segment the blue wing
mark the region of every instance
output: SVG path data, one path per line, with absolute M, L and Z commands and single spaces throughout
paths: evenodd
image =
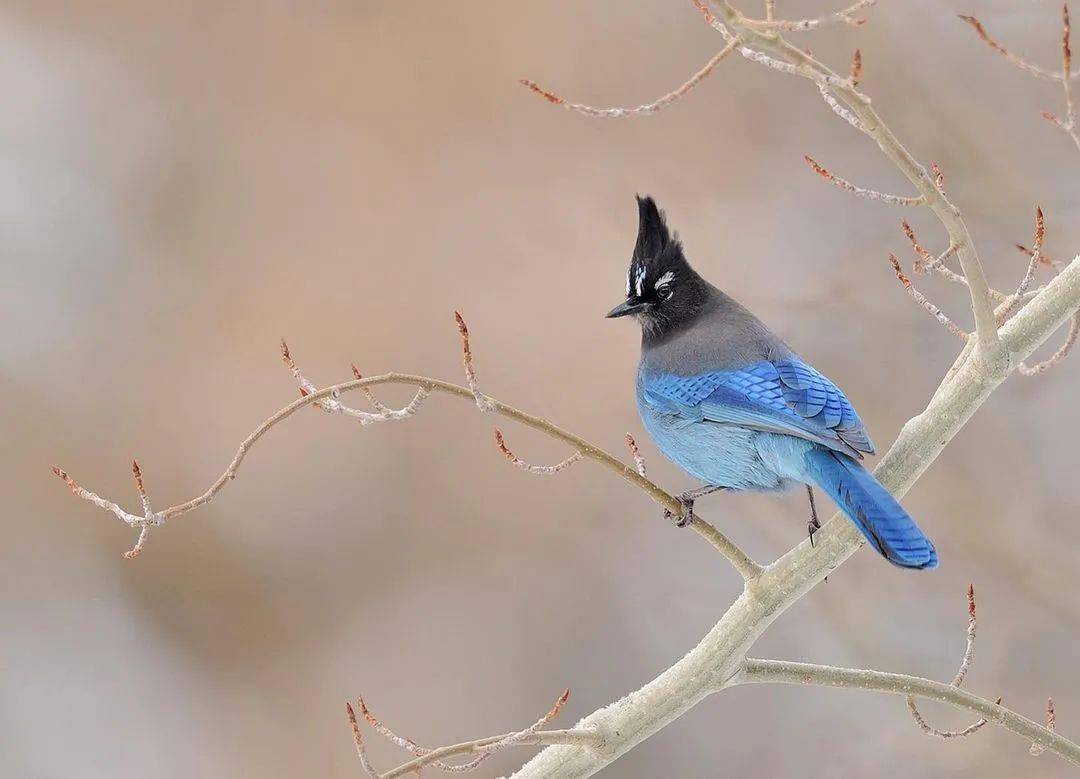
M 758 362 L 740 369 L 713 372 L 691 376 L 678 376 L 670 374 L 644 374 L 641 379 L 645 402 L 662 412 L 678 415 L 689 422 L 706 421 L 730 424 L 805 438 L 858 458 L 875 450 L 861 420 L 842 391 L 827 378 L 797 358 Z

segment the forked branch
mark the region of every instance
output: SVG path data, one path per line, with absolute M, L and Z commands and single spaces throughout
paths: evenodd
M 519 422 L 570 446 L 575 453 L 569 460 L 589 458 L 639 488 L 663 508 L 677 514 L 682 511 L 682 505 L 676 497 L 639 473 L 638 464 L 630 465 L 588 441 L 544 419 L 520 410 L 484 394 L 480 389 L 474 364 L 468 329 L 459 312 L 454 314 L 462 341 L 463 362 L 468 386 L 464 387 L 429 377 L 399 373 L 390 373 L 359 379 L 360 372 L 353 366 L 354 380 L 320 388 L 316 387 L 298 368 L 286 343 L 282 341 L 282 359 L 299 384 L 301 397 L 264 421 L 245 439 L 228 467 L 203 494 L 184 503 L 141 516 L 126 512 L 119 506 L 78 485 L 66 472 L 54 466 L 55 474 L 65 481 L 76 495 L 114 514 L 130 526 L 140 529 L 139 540 L 126 557 L 132 558 L 140 552 L 150 529 L 210 502 L 234 479 L 241 464 L 254 444 L 271 429 L 304 407 L 313 406 L 326 412 L 356 418 L 363 424 L 385 421 L 401 421 L 413 416 L 425 398 L 435 392 L 472 400 L 481 411 L 489 411 Z M 390 409 L 370 396 L 377 411 L 368 412 L 343 405 L 342 395 L 355 390 L 370 392 L 371 387 L 382 384 L 410 385 L 418 388 L 413 400 L 401 409 Z M 762 568 L 713 525 L 694 514 L 690 526 L 728 560 L 745 580 L 757 576 Z M 519 459 L 518 466 L 535 473 L 558 472 L 573 463 L 568 461 L 555 466 L 532 466 Z M 503 444 L 504 454 L 516 459 Z

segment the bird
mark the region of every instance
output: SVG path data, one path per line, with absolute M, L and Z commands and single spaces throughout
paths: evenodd
M 699 275 L 687 261 L 678 235 L 669 231 L 665 216 L 651 196 L 637 196 L 639 227 L 627 277 L 625 300 L 607 314 L 609 318 L 633 316 L 641 326 L 641 354 L 636 377 L 636 401 L 644 427 L 664 455 L 705 486 L 680 494 L 681 515 L 668 514 L 680 527 L 692 521 L 694 500 L 718 490 L 776 492 L 804 484 L 810 499 L 809 541 L 820 526 L 814 503 L 814 486 L 829 495 L 875 550 L 896 566 L 909 569 L 930 569 L 939 565 L 935 547 L 905 510 L 862 464 L 864 456 L 876 451 L 861 419 L 840 388 L 801 357 L 749 310 Z

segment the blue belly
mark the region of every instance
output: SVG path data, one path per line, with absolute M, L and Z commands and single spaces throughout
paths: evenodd
M 806 451 L 814 446 L 811 442 L 791 436 L 757 431 L 733 425 L 704 421 L 692 421 L 676 415 L 659 413 L 645 403 L 639 402 L 639 411 L 645 428 L 664 454 L 692 476 L 706 484 L 736 490 L 772 491 L 785 489 L 794 483 L 804 481 L 803 465 Z

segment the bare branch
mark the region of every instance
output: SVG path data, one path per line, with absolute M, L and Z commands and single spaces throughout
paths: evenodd
M 964 275 L 967 279 L 980 355 L 994 373 L 1005 375 L 1009 368 L 1009 357 L 998 335 L 991 292 L 968 229 L 959 211 L 938 188 L 934 179 L 911 155 L 884 123 L 872 106 L 868 97 L 857 91 L 847 79 L 842 78 L 825 65 L 774 32 L 763 32 L 754 28 L 746 17 L 724 0 L 713 0 L 723 13 L 723 23 L 748 44 L 744 49 L 752 45 L 764 52 L 753 59 L 778 57 L 783 70 L 807 78 L 836 97 L 858 122 L 859 129 L 875 140 L 887 157 L 914 184 L 948 232 L 950 245 L 955 245 Z
M 510 746 L 555 743 L 596 744 L 600 740 L 595 732 L 586 730 L 544 732 L 540 729 L 557 717 L 571 694 L 568 688 L 556 701 L 550 710 L 527 728 L 500 736 L 476 740 L 439 749 L 432 749 L 420 746 L 413 740 L 398 735 L 372 714 L 361 697 L 357 702 L 366 720 L 377 732 L 402 749 L 413 755 L 416 759 L 382 775 L 381 779 L 389 779 L 411 773 L 419 774 L 423 767 L 432 766 L 449 773 L 465 773 L 473 771 L 494 754 Z M 379 777 L 367 761 L 358 725 L 351 705 L 346 705 L 347 714 L 364 770 L 371 776 Z M 478 753 L 470 762 L 456 764 L 445 763 L 443 758 L 466 753 Z
M 844 23 L 854 27 L 861 26 L 866 20 L 854 17 L 855 12 L 871 7 L 876 4 L 877 0 L 857 0 L 859 1 L 842 10 L 815 18 L 798 20 L 774 20 L 769 15 L 767 8 L 766 20 L 746 20 L 746 24 L 758 30 L 807 31 L 813 30 L 830 23 Z
M 973 661 L 974 646 L 976 634 L 976 605 L 973 585 L 969 585 L 967 593 L 968 611 L 969 617 L 966 638 L 966 648 L 958 670 L 951 683 L 955 687 L 959 688 L 962 684 Z M 983 718 L 959 731 L 944 731 L 934 728 L 928 724 L 917 707 L 915 696 L 908 695 L 906 701 L 908 709 L 915 722 L 925 734 L 945 740 L 963 737 L 973 734 L 987 724 L 987 720 Z M 1002 699 L 998 697 L 996 704 L 1000 705 Z
M 1034 279 L 1035 273 L 1040 261 L 1040 257 L 1045 234 L 1045 220 L 1041 208 L 1037 207 L 1036 211 L 1035 226 L 1032 248 L 1028 265 L 1026 271 L 1014 293 L 1007 298 L 998 313 L 999 322 L 1003 322 L 1016 310 Z
M 842 189 L 860 197 L 899 206 L 917 206 L 926 204 L 925 198 L 921 196 L 916 197 L 898 196 L 856 186 L 844 179 L 832 173 L 808 155 L 804 155 L 804 159 L 811 168 L 823 178 Z
M 322 408 L 329 403 L 332 411 L 342 409 L 339 399 L 344 393 L 383 384 L 400 384 L 418 387 L 417 395 L 406 408 L 390 411 L 402 419 L 414 412 L 419 402 L 430 393 L 437 392 L 472 400 L 481 408 L 520 422 L 568 445 L 583 456 L 600 464 L 643 491 L 663 508 L 674 513 L 682 513 L 683 507 L 679 499 L 638 473 L 636 469 L 590 442 L 545 420 L 482 394 L 477 383 L 467 327 L 459 312 L 454 314 L 462 341 L 463 360 L 469 387 L 464 387 L 429 377 L 402 373 L 390 373 L 350 381 L 318 389 L 300 372 L 288 351 L 287 343 L 282 345 L 283 359 L 301 386 L 301 397 L 263 421 L 241 444 L 235 456 L 222 474 L 200 496 L 155 513 L 152 520 L 128 513 L 115 504 L 79 486 L 61 469 L 53 467 L 55 474 L 65 481 L 75 494 L 114 514 L 132 527 L 156 526 L 209 503 L 232 481 L 251 448 L 270 430 L 299 410 L 309 406 Z M 762 568 L 713 525 L 695 514 L 689 526 L 726 558 L 746 581 L 760 574 Z
M 600 108 L 584 104 L 568 102 L 563 98 L 542 88 L 531 80 L 521 78 L 520 83 L 550 102 L 577 113 L 596 118 L 622 118 L 653 114 L 682 97 L 712 73 L 716 66 L 730 55 L 739 42 L 733 39 L 692 76 L 673 90 L 651 102 L 634 107 L 616 107 Z
M 1059 270 L 1067 264 L 1053 259 L 1044 252 L 1040 251 L 1038 255 L 1038 259 L 1039 263 L 1048 267 Z M 1021 244 L 1014 244 L 1015 248 L 1029 257 L 1036 255 L 1034 251 Z
M 915 287 L 904 273 L 895 255 L 890 252 L 889 258 L 897 278 L 907 293 L 921 306 L 926 310 L 942 325 L 952 333 L 963 340 L 967 340 L 968 334 L 954 323 L 941 309 L 928 299 Z
M 1048 71 L 1021 58 L 1004 47 L 989 35 L 979 20 L 973 16 L 960 14 L 958 18 L 970 25 L 975 31 L 981 40 L 992 49 L 1004 57 L 1015 66 L 1028 73 L 1042 79 L 1061 83 L 1062 78 L 1059 74 Z
M 377 410 L 376 414 L 347 406 L 340 402 L 340 391 L 332 388 L 329 395 L 316 403 L 316 407 L 328 413 L 337 413 L 356 418 L 362 426 L 390 421 L 398 421 L 410 418 L 417 412 L 424 401 L 430 394 L 428 389 L 421 387 L 417 390 L 412 400 L 400 409 L 390 409 L 375 399 L 369 388 L 360 386 Z M 316 386 L 302 374 L 291 355 L 286 341 L 282 338 L 281 347 L 284 362 L 299 384 L 301 396 L 306 397 L 318 392 Z M 354 364 L 352 367 L 354 376 L 360 378 L 359 371 Z
M 1067 357 L 1075 344 L 1080 333 L 1080 312 L 1073 316 L 1064 344 L 1049 358 L 1033 366 L 1029 366 L 1022 362 L 1017 366 L 1017 371 L 1026 376 L 1034 376 L 1045 372 L 1059 363 Z
M 506 446 L 502 432 L 499 428 L 495 426 L 494 433 L 497 446 L 504 456 L 514 465 L 527 472 L 539 475 L 553 475 L 569 467 L 583 458 L 581 452 L 575 452 L 569 457 L 554 465 L 537 465 L 531 464 L 519 458 Z
M 133 470 L 139 495 L 144 508 L 144 516 L 141 517 L 127 512 L 114 502 L 109 501 L 82 487 L 62 469 L 53 465 L 52 470 L 57 477 L 63 480 L 77 497 L 86 500 L 103 509 L 111 512 L 130 527 L 140 529 L 136 544 L 122 556 L 126 559 L 134 559 L 141 553 L 149 534 L 150 528 L 160 526 L 166 519 L 164 512 L 155 513 L 149 507 L 149 502 L 142 484 L 142 476 L 137 464 L 133 460 Z
M 913 676 L 869 670 L 844 668 L 813 664 L 747 658 L 741 673 L 732 680 L 732 684 L 769 683 L 807 685 L 864 690 L 909 696 L 942 702 L 980 715 L 985 719 L 1052 751 L 1072 763 L 1080 766 L 1080 745 L 1060 736 L 1053 731 L 996 703 L 969 693 L 955 686 Z
M 346 701 L 345 708 L 348 722 L 350 726 L 358 756 L 360 760 L 362 768 L 367 776 L 375 779 L 379 779 L 379 774 L 373 767 L 369 761 L 363 742 L 362 735 L 352 705 Z

